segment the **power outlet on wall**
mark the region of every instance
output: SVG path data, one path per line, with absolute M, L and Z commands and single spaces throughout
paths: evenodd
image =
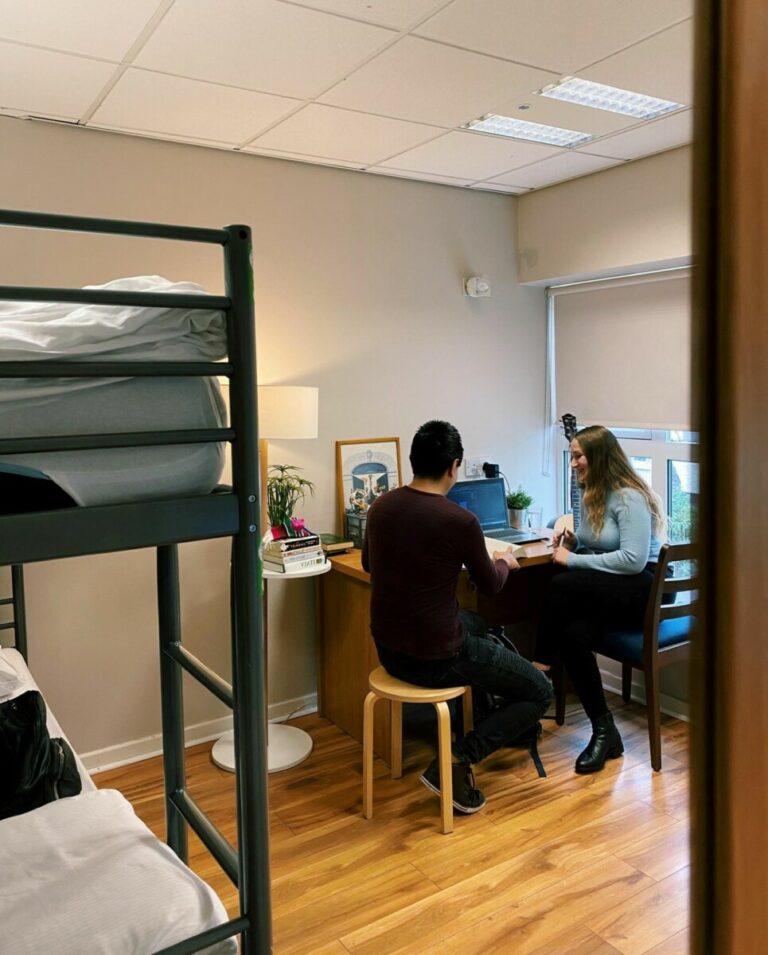
M 486 458 L 479 457 L 481 458 L 472 457 L 474 458 L 465 458 L 464 465 L 464 469 L 465 477 L 470 479 L 483 477 L 482 465 Z

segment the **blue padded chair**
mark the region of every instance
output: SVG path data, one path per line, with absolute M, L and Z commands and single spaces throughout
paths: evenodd
M 635 631 L 611 631 L 603 635 L 595 646 L 595 652 L 622 663 L 622 697 L 626 703 L 630 700 L 633 667 L 644 672 L 652 769 L 660 772 L 662 760 L 661 754 L 659 672 L 666 665 L 676 662 L 686 657 L 696 614 L 696 592 L 699 584 L 695 578 L 667 577 L 667 570 L 670 564 L 696 559 L 693 544 L 664 544 L 661 549 L 649 597 L 643 629 Z M 560 725 L 564 724 L 566 683 L 560 666 L 553 676 L 556 698 L 556 722 Z M 679 594 L 689 594 L 689 603 L 665 602 L 665 595 L 671 595 L 676 602 Z

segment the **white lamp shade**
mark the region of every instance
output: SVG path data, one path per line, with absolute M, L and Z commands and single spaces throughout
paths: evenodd
M 318 388 L 301 386 L 258 386 L 258 406 L 259 438 L 264 439 L 297 439 L 318 438 Z

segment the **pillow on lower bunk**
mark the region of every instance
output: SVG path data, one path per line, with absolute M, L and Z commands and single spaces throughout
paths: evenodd
M 112 790 L 98 790 L 49 804 L 24 815 L 0 821 L 0 867 L 4 889 L 0 896 L 0 922 L 3 944 L 16 955 L 39 955 L 44 952 L 68 955 L 147 955 L 227 921 L 227 914 L 216 894 L 147 829 L 121 794 Z M 236 941 L 229 939 L 203 950 L 210 955 L 236 952 Z

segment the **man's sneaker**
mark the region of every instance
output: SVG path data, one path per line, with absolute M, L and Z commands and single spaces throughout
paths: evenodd
M 485 797 L 475 786 L 474 776 L 470 763 L 451 765 L 453 792 L 452 804 L 455 809 L 465 814 L 471 814 L 480 810 L 485 804 Z M 428 788 L 440 796 L 439 759 L 434 759 L 419 779 Z

